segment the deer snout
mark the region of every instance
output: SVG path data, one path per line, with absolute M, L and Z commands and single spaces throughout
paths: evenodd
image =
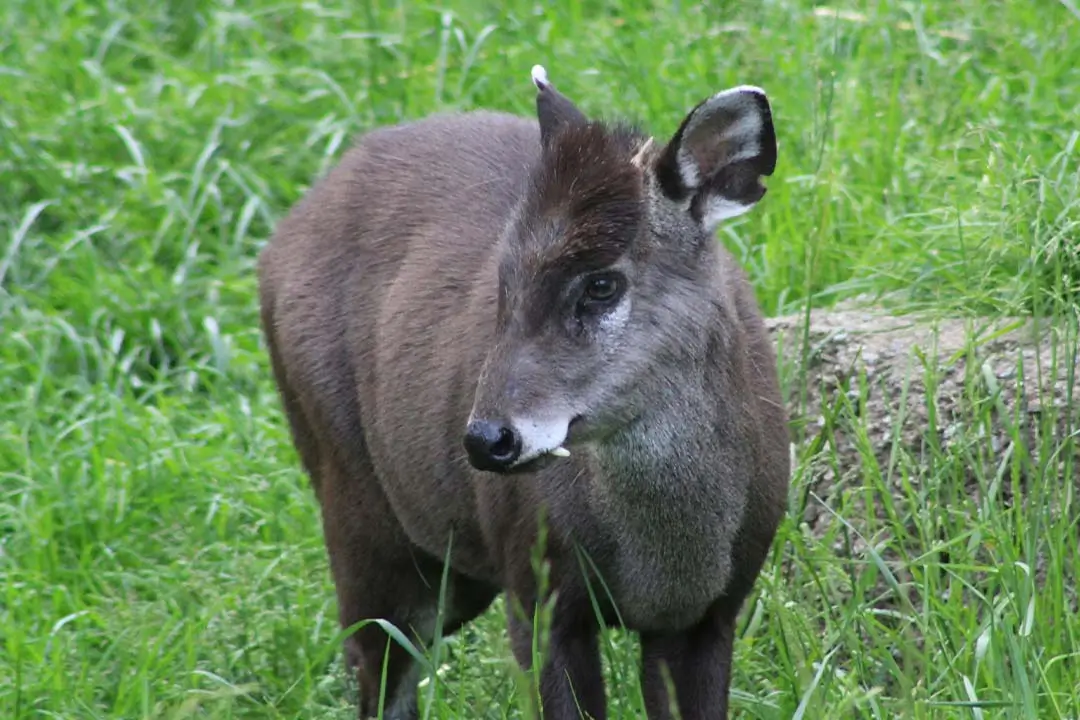
M 464 438 L 464 444 L 470 464 L 478 470 L 499 472 L 511 468 L 521 455 L 522 441 L 520 433 L 508 423 L 486 419 L 474 419 L 468 424 Z

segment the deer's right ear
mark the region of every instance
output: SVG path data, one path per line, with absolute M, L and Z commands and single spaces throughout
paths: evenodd
M 741 86 L 721 92 L 702 102 L 688 114 L 654 166 L 657 179 L 665 195 L 678 202 L 689 201 L 689 212 L 711 232 L 721 220 L 745 213 L 763 197 L 766 190 L 759 180 L 774 173 L 777 157 L 777 148 L 769 101 L 764 91 L 754 86 Z
M 536 102 L 537 112 L 540 128 L 542 146 L 547 147 L 550 143 L 552 138 L 562 129 L 568 126 L 587 123 L 587 119 L 581 111 L 567 98 L 556 90 L 554 86 L 548 79 L 546 71 L 541 65 L 535 65 L 531 71 L 532 80 L 538 91 Z

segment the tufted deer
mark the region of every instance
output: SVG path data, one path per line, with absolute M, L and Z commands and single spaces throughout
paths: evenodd
M 620 623 L 641 637 L 641 682 L 649 718 L 668 718 L 672 699 L 685 719 L 726 718 L 736 615 L 760 572 L 785 505 L 789 476 L 789 436 L 772 349 L 747 277 L 713 236 L 719 222 L 750 210 L 766 193 L 760 179 L 774 171 L 777 145 L 766 93 L 748 85 L 717 93 L 692 109 L 666 145 L 628 126 L 589 120 L 534 67 L 537 120 L 487 112 L 442 115 L 370 132 L 284 218 L 258 261 L 261 311 L 272 367 L 296 447 L 319 502 L 342 626 L 380 617 L 427 643 L 435 630 L 445 558 L 449 558 L 442 633 L 453 633 L 488 608 L 499 592 L 531 612 L 541 600 L 530 557 L 543 513 L 554 610 L 539 688 L 545 718 L 607 717 L 598 642 L 599 627 Z M 387 635 L 369 624 L 345 640 L 346 657 L 359 682 L 361 718 L 375 714 L 382 680 L 386 683 L 386 718 L 417 718 L 417 666 L 394 642 L 382 677 Z M 526 669 L 531 662 L 531 618 L 510 612 L 508 622 L 514 656 Z

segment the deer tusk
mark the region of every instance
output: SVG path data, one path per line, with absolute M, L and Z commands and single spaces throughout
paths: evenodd
M 649 137 L 643 144 L 641 147 L 631 160 L 632 165 L 639 168 L 642 168 L 644 163 L 644 157 L 647 151 L 653 145 L 653 138 Z

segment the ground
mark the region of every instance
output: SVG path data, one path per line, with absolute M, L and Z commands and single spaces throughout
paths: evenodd
M 797 440 L 789 511 L 739 629 L 732 714 L 742 718 L 1080 718 L 1076 378 L 1080 216 L 1080 11 L 1073 0 L 1021 3 L 968 0 L 930 4 L 860 0 L 828 7 L 803 0 L 691 3 L 676 0 L 438 1 L 427 3 L 327 0 L 8 0 L 0 6 L 0 716 L 7 718 L 352 718 L 341 666 L 334 603 L 314 501 L 288 437 L 259 334 L 254 262 L 276 221 L 360 131 L 433 112 L 480 107 L 532 113 L 530 69 L 536 63 L 589 114 L 635 118 L 662 139 L 707 94 L 741 83 L 761 85 L 772 98 L 780 161 L 761 205 L 717 233 L 746 266 L 783 349 L 782 371 Z M 422 697 L 428 717 L 520 717 L 522 705 L 498 606 L 465 632 L 430 650 Z M 603 642 L 615 718 L 638 716 L 632 639 L 612 632 Z M 944 323 L 937 352 L 925 330 L 928 315 Z M 876 333 L 915 313 L 917 329 Z

